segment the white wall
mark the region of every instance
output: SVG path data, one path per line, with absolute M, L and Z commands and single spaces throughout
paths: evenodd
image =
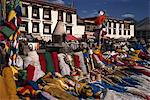
M 56 26 L 58 18 L 58 10 L 51 10 L 51 20 L 44 20 L 43 17 L 43 9 L 44 8 L 40 7 L 39 8 L 40 19 L 36 19 L 32 18 L 32 7 L 30 4 L 28 7 L 28 18 L 22 18 L 23 20 L 28 22 L 28 33 L 34 34 L 35 36 L 39 36 L 43 38 L 45 40 L 52 40 L 52 34 Z M 83 26 L 77 25 L 77 14 L 72 14 L 72 23 L 70 24 L 71 23 L 66 23 L 66 12 L 63 12 L 63 21 L 67 27 L 68 25 L 71 26 L 72 26 L 72 35 L 76 36 L 77 38 L 81 38 L 84 33 L 85 29 L 85 26 Z M 51 25 L 51 34 L 43 34 L 44 23 L 52 24 Z M 32 33 L 32 21 L 40 23 L 39 24 L 39 33 Z M 65 28 L 66 30 L 66 27 Z
M 114 24 L 115 23 L 111 22 L 111 26 L 110 28 L 108 22 L 107 25 L 106 30 L 108 33 L 108 29 L 111 28 L 111 34 L 109 34 L 105 35 L 111 38 L 116 38 L 116 39 L 121 37 L 126 38 L 132 38 L 130 37 L 134 36 L 134 25 L 130 25 L 130 30 L 129 28 L 130 32 L 129 30 L 130 34 L 131 35 L 128 35 L 128 31 L 126 29 L 126 35 L 124 35 L 124 24 L 121 24 L 121 35 L 119 35 L 119 23 L 116 23 L 116 31 L 115 29 L 116 33 L 117 34 L 112 34 L 114 33 L 113 26 L 114 28 Z

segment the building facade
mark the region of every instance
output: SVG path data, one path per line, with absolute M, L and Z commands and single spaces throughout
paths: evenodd
M 129 38 L 134 37 L 134 24 L 130 21 L 120 20 L 108 17 L 106 23 L 105 22 L 106 26 L 105 31 L 107 32 L 106 36 L 108 36 L 108 37 L 117 39 L 118 38 Z M 96 17 L 92 17 L 94 18 L 87 18 L 83 19 L 85 22 L 85 28 L 86 26 L 85 31 L 85 33 L 89 35 L 89 34 L 93 34 L 95 30 L 96 26 L 95 21 Z
M 52 41 L 52 35 L 54 30 L 56 26 L 58 21 L 62 21 L 65 25 L 65 27 L 64 27 L 66 32 L 64 33 L 69 34 L 71 34 L 77 37 L 78 38 L 82 37 L 82 34 L 83 36 L 85 30 L 85 26 L 81 25 L 80 26 L 77 22 L 77 18 L 76 9 L 74 8 L 63 5 L 50 3 L 49 1 L 44 0 L 23 0 L 22 7 L 22 24 L 20 28 L 21 32 L 25 32 L 26 33 L 31 34 L 36 38 L 42 38 L 43 40 L 50 41 L 48 40 Z
M 150 43 L 150 17 L 147 17 L 145 18 L 136 24 L 135 31 L 136 29 L 135 36 L 138 40 L 144 39 L 146 41 L 144 42 Z

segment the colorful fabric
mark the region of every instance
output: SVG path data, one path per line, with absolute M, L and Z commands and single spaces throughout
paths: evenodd
M 44 54 L 39 54 L 39 59 L 41 67 L 41 70 L 44 72 L 46 72 L 46 59 L 44 58 Z
M 68 64 L 66 64 L 65 60 L 64 60 L 66 56 L 65 55 L 65 54 L 60 53 L 59 55 L 58 53 L 59 64 L 62 76 L 63 75 L 70 75 L 71 70 Z
M 18 96 L 16 95 L 17 93 L 15 81 L 13 78 L 13 74 L 11 68 L 9 67 L 5 67 L 3 70 L 2 74 L 4 78 L 6 87 L 8 92 L 9 98 L 13 100 L 19 100 Z
M 14 31 L 8 27 L 7 26 L 4 26 L 0 27 L 0 32 L 2 32 L 8 39 L 11 35 L 12 34 L 16 31 Z
M 74 61 L 75 67 L 79 68 L 80 70 L 80 63 L 79 56 L 77 55 L 72 56 L 74 57 Z
M 54 73 L 55 72 L 54 67 L 54 66 L 51 54 L 48 52 L 47 52 L 44 54 L 46 61 L 47 66 L 46 64 L 46 70 L 47 72 L 51 72 Z
M 60 72 L 59 65 L 58 57 L 58 53 L 56 52 L 52 52 L 51 56 L 52 56 L 54 66 L 55 70 L 55 72 Z
M 27 68 L 27 81 L 32 81 L 34 76 L 35 68 L 35 67 L 29 64 Z

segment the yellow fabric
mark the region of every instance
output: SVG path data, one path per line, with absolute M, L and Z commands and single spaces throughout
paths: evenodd
M 13 10 L 12 9 L 9 13 L 8 18 L 8 22 L 9 22 L 16 16 L 16 12 Z
M 9 98 L 11 100 L 18 100 L 19 99 L 17 95 L 15 94 L 17 94 L 15 80 L 13 78 L 13 73 L 11 68 L 9 67 L 5 67 L 3 70 L 2 74 L 4 78 L 5 84 L 8 92 Z
M 7 90 L 4 79 L 0 74 L 0 100 L 8 100 L 9 98 Z
M 13 33 L 9 38 L 9 40 L 12 40 L 13 38 Z
M 51 94 L 53 96 L 59 99 L 60 100 L 78 100 L 78 98 L 71 95 L 67 93 L 63 90 L 59 87 L 61 86 L 57 86 L 59 85 L 49 83 L 48 85 L 44 86 L 44 88 L 43 89 L 47 92 Z

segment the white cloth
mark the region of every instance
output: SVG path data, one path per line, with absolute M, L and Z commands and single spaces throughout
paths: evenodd
M 23 69 L 23 59 L 18 55 L 17 54 L 16 62 L 16 66 L 22 69 Z
M 82 51 L 78 52 L 77 52 L 74 54 L 79 56 L 80 63 L 80 67 L 85 75 L 86 73 L 87 75 L 87 69 L 84 61 L 83 52 Z
M 41 70 L 41 66 L 39 60 L 39 56 L 36 51 L 30 51 L 29 53 L 28 51 L 28 55 L 24 60 L 24 68 L 28 68 L 26 67 L 30 64 L 35 67 L 34 75 L 33 80 L 33 81 L 37 81 L 37 80 L 45 75 L 45 73 Z
M 61 70 L 61 74 L 64 75 L 70 75 L 71 70 L 70 69 L 69 65 L 65 63 L 64 57 L 65 58 L 66 57 L 65 54 L 61 53 L 59 54 L 58 55 L 59 65 Z

